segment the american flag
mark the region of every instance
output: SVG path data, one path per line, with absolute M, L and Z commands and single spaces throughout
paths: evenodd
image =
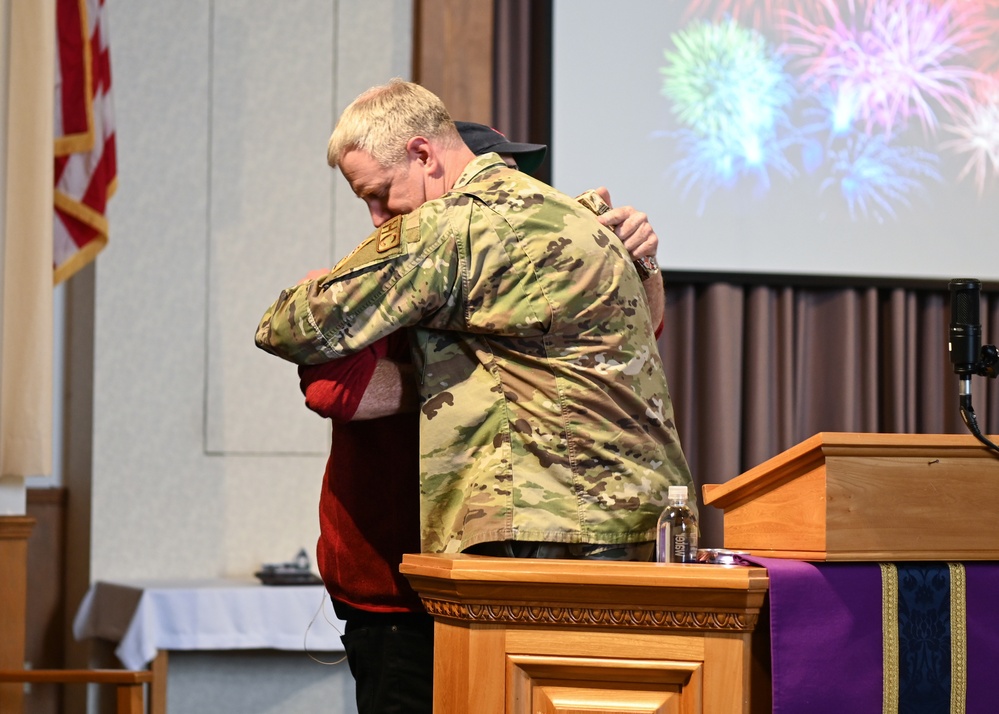
M 54 283 L 61 282 L 89 263 L 107 243 L 108 223 L 105 214 L 106 205 L 116 188 L 116 159 L 107 18 L 105 0 L 57 0 L 56 16 L 54 186 Z

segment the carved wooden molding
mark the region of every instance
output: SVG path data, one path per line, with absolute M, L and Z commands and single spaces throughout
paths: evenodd
M 584 608 L 572 607 L 461 603 L 423 597 L 423 603 L 430 616 L 481 623 L 545 625 L 625 627 L 649 629 L 695 631 L 728 631 L 751 632 L 755 627 L 758 615 L 742 612 L 713 612 L 678 610 L 652 610 L 617 608 Z

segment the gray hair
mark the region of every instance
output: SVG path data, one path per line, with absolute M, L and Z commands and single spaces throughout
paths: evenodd
M 403 160 L 406 154 L 406 145 L 413 136 L 422 136 L 430 140 L 439 140 L 442 145 L 460 144 L 461 140 L 453 121 L 440 98 L 422 86 L 396 78 L 385 84 L 370 88 L 357 97 L 342 113 L 329 141 L 327 159 L 330 166 L 336 169 L 347 152 L 362 149 L 384 167 L 394 166 Z

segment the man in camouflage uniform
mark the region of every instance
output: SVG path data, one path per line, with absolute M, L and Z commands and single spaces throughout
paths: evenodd
M 690 476 L 676 433 L 669 396 L 640 279 L 620 241 L 580 203 L 527 176 L 507 168 L 497 154 L 476 158 L 462 141 L 439 99 L 418 85 L 397 81 L 362 94 L 344 113 L 330 141 L 329 158 L 367 205 L 378 230 L 328 275 L 284 291 L 262 319 L 256 336 L 259 347 L 298 364 L 320 363 L 349 354 L 402 327 L 412 327 L 421 399 L 421 541 L 424 552 L 456 552 L 494 543 L 560 544 L 597 556 L 610 549 L 641 560 L 650 557 L 655 525 L 671 483 L 690 484 Z

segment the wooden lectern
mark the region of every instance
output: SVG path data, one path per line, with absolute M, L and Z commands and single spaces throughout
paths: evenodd
M 704 486 L 704 503 L 724 510 L 724 548 L 750 552 L 756 556 L 792 558 L 811 561 L 999 560 L 999 531 L 994 526 L 999 509 L 999 456 L 970 435 L 877 434 L 869 433 L 820 433 L 724 484 Z
M 765 568 L 738 566 L 492 558 L 462 555 L 406 555 L 401 568 L 435 620 L 434 714 L 551 714 L 629 712 L 655 714 L 669 712 L 722 714 L 751 712 L 751 637 L 768 585 Z M 767 686 L 754 693 L 769 698 Z

